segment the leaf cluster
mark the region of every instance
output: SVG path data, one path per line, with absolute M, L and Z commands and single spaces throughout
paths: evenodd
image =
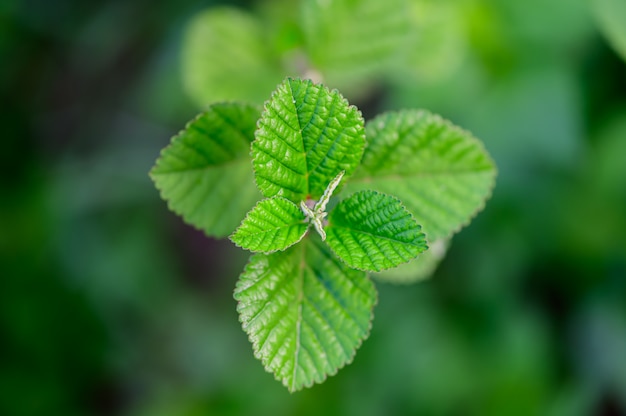
M 414 267 L 400 275 L 415 275 L 414 281 L 430 273 L 445 251 L 446 242 L 482 208 L 494 185 L 495 166 L 479 141 L 465 131 L 424 110 L 407 110 L 380 115 L 366 124 L 360 112 L 337 91 L 308 80 L 287 78 L 275 91 L 262 110 L 250 105 L 233 103 L 214 104 L 194 120 L 166 146 L 150 175 L 171 209 L 212 237 L 228 236 L 237 245 L 254 253 L 238 282 L 235 291 L 241 321 L 259 359 L 291 392 L 321 381 L 351 361 L 359 345 L 368 336 L 377 295 L 368 273 L 380 273 L 386 280 L 402 282 L 392 270 L 398 266 Z M 428 248 L 427 240 L 437 248 L 437 253 L 421 256 Z
M 189 96 L 201 107 L 219 100 L 238 99 L 262 104 L 285 74 L 317 80 L 340 90 L 349 96 L 361 96 L 377 80 L 413 58 L 415 39 L 421 38 L 415 31 L 417 14 L 410 0 L 389 0 L 382 2 L 375 0 L 335 0 L 331 1 L 303 0 L 296 2 L 284 0 L 269 0 L 260 3 L 253 13 L 237 8 L 224 6 L 211 8 L 196 15 L 186 29 L 183 46 L 182 65 L 183 81 Z

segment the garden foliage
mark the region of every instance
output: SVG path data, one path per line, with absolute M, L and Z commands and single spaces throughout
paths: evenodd
M 431 244 L 442 245 L 480 210 L 495 184 L 495 166 L 480 142 L 469 133 L 422 109 L 384 113 L 365 124 L 361 113 L 338 92 L 308 80 L 287 78 L 274 92 L 261 111 L 249 104 L 216 103 L 188 124 L 163 151 L 150 175 L 171 209 L 211 237 L 229 237 L 237 245 L 254 253 L 236 285 L 235 296 L 241 321 L 259 359 L 291 392 L 321 382 L 353 359 L 356 349 L 369 334 L 377 292 L 367 273 L 383 272 L 403 264 L 432 271 L 433 256 L 420 257 Z M 394 273 L 384 277 L 394 282 Z

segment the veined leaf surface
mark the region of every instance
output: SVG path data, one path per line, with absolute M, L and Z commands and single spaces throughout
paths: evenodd
M 370 121 L 366 126 L 367 144 L 362 163 L 346 186 L 347 191 L 371 189 L 395 196 L 403 203 L 421 225 L 429 241 L 448 238 L 467 224 L 476 213 L 482 209 L 494 186 L 496 173 L 495 165 L 481 143 L 470 134 L 438 116 L 423 110 L 406 110 L 386 113 Z
M 259 253 L 252 256 L 236 287 L 235 297 L 243 328 L 248 333 L 256 357 L 261 360 L 267 371 L 271 372 L 292 392 L 321 382 L 352 360 L 357 349 L 369 333 L 377 296 L 374 285 L 364 272 L 351 269 L 338 260 L 315 233 L 301 242 L 285 251 L 268 255 Z
M 330 214 L 326 229 L 327 243 L 336 255 L 344 261 L 350 267 L 368 271 L 380 271 L 388 269 L 409 261 L 428 248 L 420 226 L 397 198 L 373 191 L 360 191 L 341 201 Z
M 259 188 L 266 197 L 280 195 L 296 203 L 308 199 L 319 199 L 330 182 L 342 171 L 348 176 L 354 171 L 362 156 L 365 143 L 363 118 L 357 108 L 351 105 L 335 90 L 331 91 L 325 87 L 306 80 L 288 78 L 278 88 L 267 103 L 258 124 L 258 128 L 252 147 L 253 161 L 256 181 Z
M 187 125 L 162 152 L 150 174 L 156 186 L 172 211 L 182 216 L 186 222 L 202 230 L 209 236 L 224 237 L 230 234 L 239 224 L 244 216 L 261 197 L 255 186 L 249 154 L 249 150 L 260 111 L 254 106 L 231 103 L 211 105 L 206 112 L 201 114 Z
M 292 202 L 282 197 L 273 197 L 261 201 L 250 211 L 240 226 L 230 238 L 236 245 L 251 251 L 268 253 L 285 249 L 301 240 L 308 228 L 309 224 L 305 222 L 306 217 L 298 206 Z

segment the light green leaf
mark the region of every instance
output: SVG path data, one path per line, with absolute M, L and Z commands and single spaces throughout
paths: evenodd
M 186 222 L 204 231 L 207 235 L 215 237 L 224 237 L 232 233 L 245 215 L 261 197 L 255 186 L 249 154 L 249 150 L 260 111 L 254 106 L 231 103 L 213 105 L 186 126 L 161 153 L 160 157 L 151 171 L 150 176 L 171 210 L 182 216 Z
M 380 75 L 394 64 L 395 60 L 400 57 L 410 32 L 411 20 L 408 0 L 363 0 L 359 1 L 349 0 L 304 0 L 302 6 L 302 24 L 305 36 L 305 47 L 314 70 L 321 72 L 324 82 L 343 91 L 358 92 L 358 88 L 364 86 L 373 78 Z
M 262 25 L 252 16 L 235 8 L 219 7 L 210 9 L 196 15 L 187 27 L 182 50 L 182 69 L 184 85 L 187 92 L 199 106 L 203 107 L 216 101 L 227 100 L 240 100 L 262 104 L 284 76 L 269 47 Z
M 342 367 L 351 362 L 357 349 L 369 333 L 377 296 L 374 285 L 364 272 L 350 269 L 338 260 L 314 233 L 286 251 L 270 254 L 257 254 L 252 256 L 236 287 L 234 296 L 238 303 L 237 307 L 243 327 L 253 345 L 255 356 L 262 361 L 267 371 L 271 372 L 292 392 L 324 381 L 327 376 L 333 375 Z
M 368 145 L 364 154 L 362 164 L 346 186 L 346 190 L 352 191 L 372 189 L 398 197 L 421 225 L 430 242 L 447 238 L 467 224 L 476 213 L 482 209 L 495 184 L 496 170 L 495 165 L 481 143 L 470 134 L 438 116 L 422 110 L 407 110 L 383 114 L 370 121 L 366 127 Z
M 429 249 L 414 259 L 397 267 L 378 273 L 372 274 L 372 277 L 379 281 L 396 284 L 412 284 L 426 279 L 431 277 L 440 262 L 445 256 L 448 244 L 446 240 L 439 240 L 429 244 Z
M 414 0 L 411 3 L 410 17 L 412 21 L 412 29 L 410 39 L 402 54 L 402 64 L 398 65 L 400 82 L 416 82 L 428 85 L 449 77 L 464 63 L 464 59 L 467 54 L 469 40 L 467 35 L 466 20 L 468 20 L 465 8 L 458 0 L 449 1 Z M 415 81 L 407 81 L 407 76 Z
M 251 251 L 268 253 L 285 249 L 301 240 L 304 236 L 308 228 L 308 223 L 305 222 L 306 218 L 300 208 L 292 202 L 282 197 L 273 197 L 261 201 L 250 211 L 240 226 L 230 238 L 238 246 Z
M 267 103 L 258 125 L 252 148 L 253 161 L 256 181 L 261 192 L 267 197 L 279 195 L 297 203 L 309 198 L 316 200 L 321 197 L 329 183 L 342 171 L 348 176 L 354 171 L 362 156 L 365 142 L 363 118 L 358 110 L 349 104 L 336 90 L 330 91 L 324 86 L 315 84 L 308 80 L 291 79 L 287 78 L 278 88 Z
M 595 0 L 592 2 L 596 18 L 599 24 L 599 29 L 608 40 L 614 49 L 621 55 L 622 59 L 626 61 L 626 2 L 623 0 Z
M 414 258 L 428 248 L 420 226 L 397 198 L 373 191 L 360 191 L 341 201 L 330 214 L 327 227 L 325 229 L 327 236 L 326 241 L 335 254 L 345 262 L 349 267 L 370 271 L 380 271 L 397 266 Z

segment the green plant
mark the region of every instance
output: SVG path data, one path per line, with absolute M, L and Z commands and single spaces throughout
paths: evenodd
M 201 107 L 217 101 L 234 99 L 257 103 L 262 103 L 278 83 L 288 74 L 324 80 L 325 85 L 339 89 L 345 96 L 353 98 L 367 96 L 382 80 L 395 78 L 399 74 L 406 79 L 421 77 L 426 73 L 446 73 L 454 66 L 447 59 L 443 65 L 442 55 L 458 58 L 461 54 L 456 47 L 443 47 L 435 41 L 445 36 L 454 38 L 458 31 L 456 25 L 446 25 L 446 31 L 439 22 L 424 19 L 440 14 L 441 7 L 421 0 L 389 0 L 382 2 L 375 0 L 335 0 L 329 1 L 307 0 L 266 0 L 256 3 L 249 9 L 224 6 L 210 8 L 195 14 L 186 27 L 182 49 L 181 67 L 184 86 L 190 98 Z
M 236 245 L 254 252 L 234 289 L 241 321 L 254 347 L 255 355 L 291 392 L 318 383 L 351 361 L 359 345 L 368 335 L 378 294 L 367 273 L 376 273 L 390 281 L 413 281 L 431 272 L 442 251 L 428 256 L 426 240 L 439 249 L 481 209 L 495 182 L 495 166 L 479 141 L 463 130 L 423 109 L 384 113 L 365 124 L 360 112 L 337 92 L 309 80 L 287 79 L 278 87 L 262 111 L 253 105 L 234 103 L 215 103 L 184 128 L 163 151 L 150 175 L 171 209 L 213 238 L 229 236 Z M 406 263 L 404 272 L 388 270 Z

